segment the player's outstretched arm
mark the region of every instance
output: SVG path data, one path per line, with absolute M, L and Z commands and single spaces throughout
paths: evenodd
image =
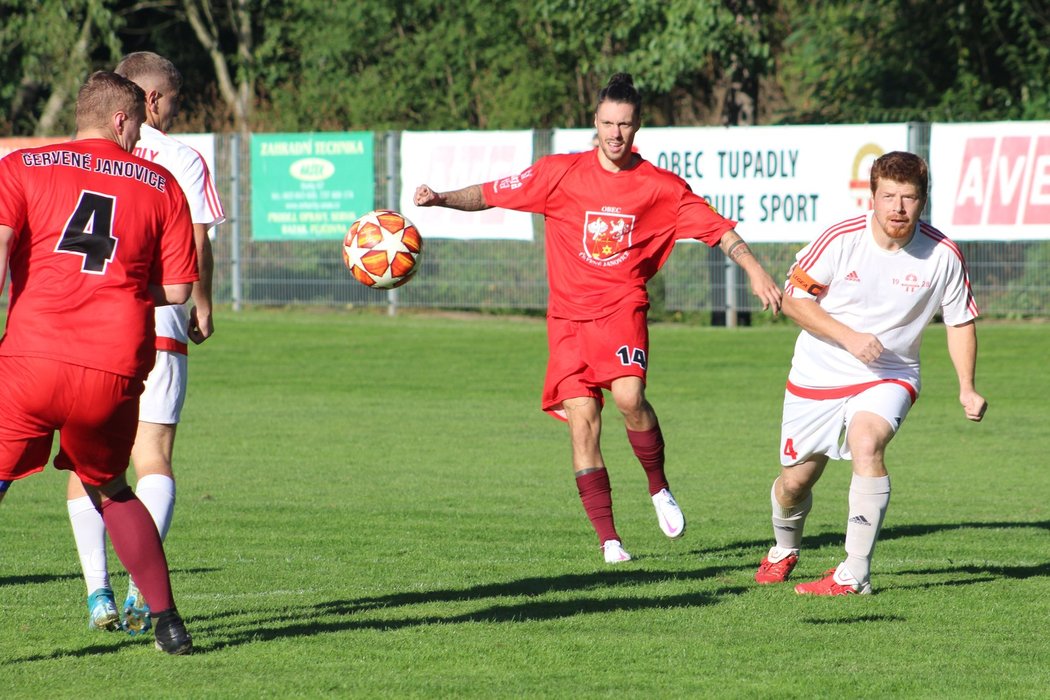
M 414 196 L 414 203 L 418 206 L 437 206 L 455 209 L 463 211 L 478 211 L 490 208 L 485 202 L 481 185 L 473 185 L 462 189 L 441 193 L 435 191 L 429 186 L 424 184 L 417 187 Z
M 972 321 L 956 326 L 945 325 L 949 355 L 957 374 L 960 392 L 959 398 L 967 419 L 976 422 L 981 421 L 987 409 L 987 402 L 975 389 L 975 374 L 977 347 L 976 324 Z
M 752 293 L 762 301 L 763 310 L 771 309 L 776 316 L 781 308 L 782 300 L 781 288 L 766 271 L 745 242 L 735 231 L 731 229 L 723 235 L 719 243 L 720 248 L 727 257 L 743 269 L 748 275 Z

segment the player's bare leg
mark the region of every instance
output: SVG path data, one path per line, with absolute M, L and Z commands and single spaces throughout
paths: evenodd
M 620 538 L 615 529 L 612 506 L 611 486 L 607 470 L 600 449 L 601 419 L 601 404 L 594 397 L 579 397 L 563 400 L 562 406 L 568 422 L 572 447 L 573 468 L 580 498 L 586 513 L 598 537 L 605 559 L 609 563 L 630 560 L 630 555 L 622 549 Z
M 666 536 L 674 539 L 680 537 L 685 533 L 686 522 L 682 512 L 670 490 L 665 471 L 664 440 L 655 411 L 645 397 L 642 377 L 626 376 L 615 379 L 611 384 L 611 391 L 615 404 L 623 417 L 629 442 L 648 479 L 649 493 L 655 509 L 659 526 Z
M 139 421 L 135 442 L 130 456 L 136 472 L 136 494 L 148 509 L 155 522 L 162 541 L 165 539 L 171 522 L 175 499 L 175 485 L 172 467 L 172 460 L 177 424 L 162 424 Z
M 812 488 L 823 473 L 828 460 L 825 455 L 816 455 L 796 465 L 781 468 L 781 474 L 774 482 L 770 493 L 772 526 L 776 543 L 762 560 L 754 577 L 756 582 L 762 584 L 780 583 L 787 580 L 798 562 L 805 521 L 812 507 Z

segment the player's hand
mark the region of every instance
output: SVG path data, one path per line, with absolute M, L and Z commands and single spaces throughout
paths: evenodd
M 844 348 L 860 361 L 865 364 L 869 364 L 879 358 L 884 350 L 884 347 L 875 335 L 867 333 L 854 333 L 844 345 Z
M 203 311 L 197 306 L 193 306 L 190 311 L 190 317 L 188 331 L 188 336 L 192 342 L 198 345 L 202 343 L 214 333 L 214 327 L 210 311 Z
M 441 198 L 440 195 L 427 185 L 424 184 L 417 187 L 415 191 L 413 201 L 416 206 L 432 206 L 440 203 Z
M 960 402 L 964 410 L 966 418 L 974 422 L 980 422 L 983 418 L 988 406 L 987 401 L 975 391 L 968 391 L 960 393 Z
M 763 310 L 771 309 L 775 317 L 779 313 L 782 303 L 782 289 L 764 269 L 760 268 L 749 276 L 753 294 L 761 300 L 763 305 Z

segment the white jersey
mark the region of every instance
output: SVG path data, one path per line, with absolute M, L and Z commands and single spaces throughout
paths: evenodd
M 835 224 L 797 254 L 795 264 L 824 289 L 818 296 L 788 283 L 786 292 L 797 298 L 815 299 L 831 316 L 856 331 L 875 335 L 886 349 L 877 360 L 867 366 L 838 345 L 803 331 L 797 340 L 788 381 L 798 387 L 826 388 L 843 387 L 890 379 L 902 380 L 920 390 L 920 347 L 924 328 L 938 311 L 948 325 L 962 325 L 978 316 L 963 256 L 956 244 L 926 222 L 920 222 L 911 241 L 903 249 L 887 251 L 876 244 L 872 228 L 872 212 Z
M 185 194 L 189 205 L 192 223 L 211 227 L 225 221 L 224 211 L 206 163 L 203 158 L 196 150 L 161 131 L 143 123 L 134 154 L 163 166 L 172 173 Z M 158 306 L 155 310 L 157 349 L 181 352 L 185 354 L 188 341 L 188 313 L 185 305 Z

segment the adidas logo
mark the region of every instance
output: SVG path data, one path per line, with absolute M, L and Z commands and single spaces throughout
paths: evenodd
M 845 281 L 852 282 L 860 282 L 860 279 L 856 271 L 852 271 L 845 277 Z
M 853 517 L 848 520 L 849 523 L 866 526 L 871 526 L 871 524 L 863 515 L 859 515 Z

